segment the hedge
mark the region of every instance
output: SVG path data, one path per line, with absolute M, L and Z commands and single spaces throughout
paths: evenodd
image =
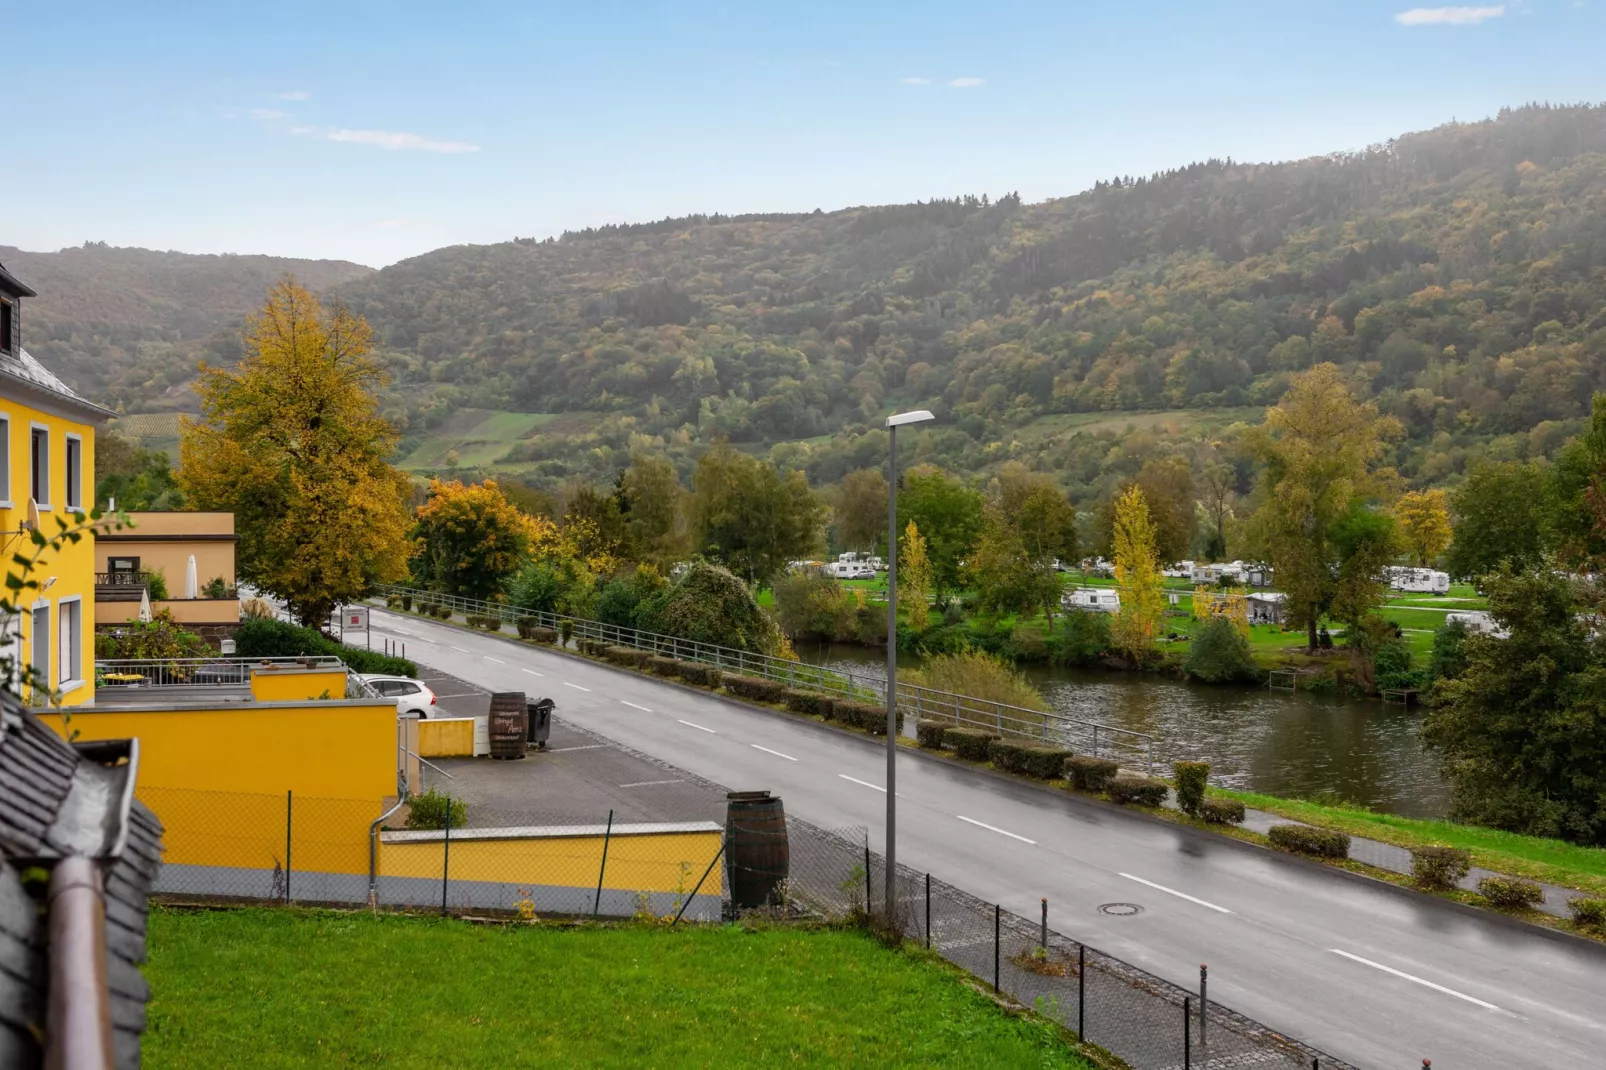
M 1111 800 L 1123 805 L 1134 803 L 1145 806 L 1159 807 L 1163 802 L 1170 787 L 1165 782 L 1154 778 L 1127 773 L 1120 773 L 1109 780 L 1105 790 Z
M 1197 817 L 1204 800 L 1210 766 L 1208 762 L 1190 761 L 1177 761 L 1173 765 L 1177 802 L 1180 809 L 1188 815 Z
M 1268 832 L 1268 837 L 1274 847 L 1287 852 L 1323 858 L 1342 859 L 1348 856 L 1350 837 L 1342 832 L 1298 824 L 1278 824 L 1271 827 Z
M 1241 801 L 1234 799 L 1206 799 L 1200 805 L 1198 816 L 1208 824 L 1241 824 L 1245 819 L 1246 813 L 1245 806 Z
M 719 667 L 693 662 L 681 662 L 677 670 L 681 679 L 695 685 L 716 688 L 721 685 L 723 674 Z
M 875 735 L 885 735 L 887 724 L 887 711 L 883 705 L 843 699 L 833 701 L 832 717 L 837 720 L 856 727 Z M 900 709 L 897 714 L 897 729 L 901 733 L 903 722 L 903 713 Z
M 941 750 L 944 746 L 944 734 L 949 726 L 942 722 L 922 719 L 917 721 L 915 726 L 917 738 L 920 747 L 932 750 Z
M 988 744 L 988 756 L 995 766 L 1006 771 L 1039 779 L 1057 779 L 1065 775 L 1065 763 L 1072 755 L 1067 749 L 1015 743 L 997 738 Z
M 604 655 L 609 661 L 622 666 L 637 668 L 645 668 L 651 656 L 650 652 L 625 647 L 609 646 L 604 648 Z
M 339 657 L 350 670 L 359 673 L 417 677 L 417 665 L 409 660 L 342 644 L 313 629 L 274 619 L 258 618 L 243 622 L 235 634 L 237 656 L 243 658 L 327 656 Z
M 1090 792 L 1103 792 L 1119 771 L 1119 764 L 1112 760 L 1082 755 L 1077 755 L 1067 759 L 1066 768 L 1071 786 L 1078 790 Z
M 521 617 L 516 620 L 516 629 L 521 638 L 545 644 L 553 644 L 558 636 L 555 630 L 540 625 L 537 617 Z
M 791 688 L 784 690 L 783 701 L 789 710 L 802 714 L 812 715 L 818 712 L 817 694 L 811 691 Z
M 1606 925 L 1606 898 L 1586 897 L 1576 897 L 1569 900 L 1568 906 L 1575 924 L 1585 928 L 1600 928 Z
M 1411 848 L 1411 867 L 1413 879 L 1421 888 L 1443 890 L 1453 888 L 1470 871 L 1471 857 L 1468 850 L 1446 846 L 1430 845 Z
M 723 682 L 725 689 L 740 697 L 759 702 L 778 703 L 784 700 L 787 689 L 784 684 L 766 679 L 736 675 L 726 675 Z
M 1003 738 L 995 738 L 989 741 L 987 748 L 987 758 L 993 766 L 1001 770 L 1013 772 L 1017 771 L 1017 755 L 1021 748 L 1019 744 Z
M 1525 909 L 1543 901 L 1544 897 L 1543 889 L 1538 883 L 1520 878 L 1501 876 L 1490 876 L 1480 880 L 1477 885 L 1479 893 L 1493 906 L 1508 909 Z
M 981 728 L 951 727 L 944 730 L 943 743 L 960 758 L 973 761 L 988 761 L 989 744 L 998 737 Z
M 502 618 L 497 615 L 467 614 L 465 620 L 469 627 L 491 631 L 500 631 L 502 627 Z

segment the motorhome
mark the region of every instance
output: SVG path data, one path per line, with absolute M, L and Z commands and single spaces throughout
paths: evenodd
M 876 570 L 866 563 L 855 561 L 843 561 L 839 559 L 826 567 L 826 574 L 836 579 L 843 580 L 876 579 Z
M 1191 578 L 1195 562 L 1188 560 L 1184 560 L 1162 569 L 1162 577 L 1178 579 L 1187 579 Z
M 1450 581 L 1448 573 L 1425 568 L 1415 568 L 1407 566 L 1389 566 L 1384 569 L 1384 580 L 1391 589 L 1399 592 L 1445 594 L 1449 591 Z
M 1077 587 L 1061 595 L 1062 606 L 1067 609 L 1079 609 L 1097 612 L 1116 613 L 1120 610 L 1119 592 L 1112 588 L 1094 587 Z
M 1286 594 L 1278 592 L 1257 592 L 1249 595 L 1247 599 L 1247 615 L 1249 624 L 1284 624 L 1286 616 Z
M 1493 636 L 1497 638 L 1505 638 L 1509 636 L 1509 631 L 1499 626 L 1488 611 L 1476 610 L 1450 612 L 1446 617 L 1446 623 L 1458 622 L 1464 625 L 1469 633 Z

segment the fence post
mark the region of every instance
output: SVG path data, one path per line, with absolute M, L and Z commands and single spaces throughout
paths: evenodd
M 1001 928 L 1001 905 L 995 903 L 995 938 L 994 977 L 993 986 L 996 994 L 1000 991 Z
M 713 868 L 722 857 L 725 847 L 723 836 L 719 849 L 702 876 L 694 887 L 692 891 L 682 903 L 671 924 L 671 929 L 678 923 L 690 903 L 695 897 Z
M 1078 993 L 1077 1034 L 1079 1040 L 1085 1040 L 1085 979 L 1086 975 L 1085 952 L 1085 945 L 1078 944 Z
M 872 905 L 871 889 L 872 885 L 871 876 L 871 854 L 867 832 L 865 847 L 865 857 L 864 861 L 865 869 L 866 909 L 866 918 L 871 917 Z
M 925 876 L 925 943 L 928 950 L 931 946 L 931 876 L 929 872 Z
M 602 891 L 608 853 L 611 837 L 611 827 L 614 811 L 610 809 L 608 816 L 600 866 L 595 900 L 592 914 L 593 918 L 597 917 L 600 909 L 600 896 Z
M 1191 1070 L 1191 1025 L 1192 1017 L 1189 997 L 1184 997 L 1184 1055 L 1183 1066 L 1184 1070 Z
M 284 900 L 287 905 L 291 899 L 292 861 L 291 855 L 292 847 L 293 790 L 287 790 L 286 827 L 285 858 L 285 879 Z
M 1199 1019 L 1199 1042 L 1202 1048 L 1207 1045 L 1207 964 L 1200 965 Z
M 445 801 L 445 818 L 444 823 L 445 831 L 443 843 L 443 876 L 441 906 L 441 915 L 446 916 L 448 901 L 450 831 L 452 824 L 452 816 L 451 799 L 448 794 Z

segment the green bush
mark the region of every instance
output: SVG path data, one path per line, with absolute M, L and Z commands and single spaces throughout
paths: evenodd
M 1111 800 L 1123 805 L 1134 804 L 1151 807 L 1159 807 L 1163 802 L 1170 787 L 1162 780 L 1129 773 L 1119 773 L 1108 781 L 1105 790 Z
M 993 738 L 988 745 L 987 756 L 989 761 L 994 767 L 1004 771 L 1014 772 L 1018 771 L 1017 757 L 1021 748 L 1019 744 L 1010 740 L 1002 738 Z
M 723 685 L 726 690 L 737 696 L 753 701 L 772 703 L 783 702 L 787 689 L 784 684 L 767 679 L 734 675 L 725 675 Z
M 884 705 L 851 700 L 834 700 L 832 718 L 858 728 L 874 735 L 886 735 L 887 710 Z M 897 725 L 900 733 L 903 725 L 903 712 L 899 710 L 897 716 Z
M 1069 610 L 1063 616 L 1063 624 L 1047 638 L 1048 657 L 1051 664 L 1057 666 L 1075 666 L 1095 663 L 1111 649 L 1111 614 L 1079 610 Z
M 385 597 L 385 603 L 387 608 L 394 609 L 399 608 L 401 604 L 401 597 L 394 594 L 390 594 Z M 221 594 L 216 597 L 223 597 Z
M 1011 705 L 1048 713 L 1048 706 L 1038 691 L 1020 671 L 1002 657 L 974 650 L 966 650 L 959 653 L 929 658 L 921 668 L 908 674 L 909 682 L 925 687 L 982 700 Z
M 945 746 L 961 758 L 972 761 L 987 761 L 990 744 L 997 736 L 983 729 L 967 727 L 949 727 L 944 731 L 943 740 Z
M 342 644 L 314 629 L 268 618 L 256 618 L 243 622 L 235 634 L 237 656 L 243 658 L 333 656 L 341 659 L 354 672 L 415 677 L 418 671 L 416 664 L 409 660 Z
M 500 615 L 482 614 L 469 614 L 464 617 L 467 624 L 470 628 L 481 629 L 494 632 L 500 632 L 502 625 L 502 621 Z
M 885 645 L 887 637 L 887 626 L 886 611 L 884 607 L 873 607 L 866 605 L 856 608 L 854 619 L 854 637 L 859 643 L 875 646 Z
M 783 700 L 788 709 L 801 714 L 812 715 L 818 713 L 818 697 L 815 692 L 799 689 L 785 689 Z
M 680 662 L 676 659 L 654 654 L 648 658 L 647 667 L 655 674 L 660 676 L 669 677 L 678 675 Z
M 1067 759 L 1066 768 L 1071 786 L 1078 790 L 1095 793 L 1104 791 L 1119 771 L 1119 764 L 1112 760 L 1091 756 L 1077 755 Z
M 721 686 L 723 674 L 719 667 L 693 662 L 682 662 L 678 670 L 681 679 L 692 684 L 712 688 L 717 688 Z
M 170 599 L 164 570 L 157 569 L 149 572 L 146 583 L 148 596 L 152 602 Z
M 1020 748 L 1016 756 L 1018 767 L 1015 771 L 1023 775 L 1042 780 L 1055 780 L 1065 776 L 1066 763 L 1072 756 L 1071 752 L 1062 748 L 1036 745 Z
M 399 596 L 399 603 L 401 610 L 409 612 L 412 610 L 413 602 L 413 598 L 411 594 L 405 593 Z
M 925 749 L 940 750 L 944 748 L 944 734 L 948 726 L 942 722 L 922 719 L 916 722 L 916 733 L 919 746 Z
M 777 578 L 772 585 L 775 613 L 783 632 L 794 639 L 845 640 L 854 636 L 858 603 L 854 595 L 835 579 L 817 570 L 805 569 L 789 572 Z
M 97 631 L 94 636 L 95 657 L 99 659 L 163 659 L 209 657 L 215 653 L 210 644 L 175 621 L 168 610 L 162 609 L 148 622 L 128 621 L 109 631 Z
M 1348 856 L 1350 837 L 1345 833 L 1299 824 L 1277 824 L 1270 828 L 1267 835 L 1273 846 L 1279 850 L 1321 858 L 1343 859 Z
M 1470 851 L 1448 846 L 1430 845 L 1411 848 L 1411 866 L 1413 879 L 1418 886 L 1427 889 L 1446 890 L 1454 887 L 1469 873 L 1471 862 Z
M 523 616 L 516 619 L 515 626 L 518 635 L 523 639 L 549 643 L 553 642 L 556 636 L 552 629 L 542 627 L 537 617 Z
M 412 797 L 409 801 L 409 811 L 405 826 L 411 829 L 444 829 L 449 819 L 452 828 L 466 827 L 466 807 L 462 799 L 453 799 L 433 788 L 426 792 Z
M 835 718 L 835 707 L 839 699 L 835 696 L 823 693 L 816 693 L 814 696 L 815 704 L 813 712 L 823 718 L 829 720 Z
M 775 653 L 781 645 L 781 633 L 773 617 L 758 605 L 749 587 L 725 568 L 701 562 L 692 562 L 674 582 L 640 601 L 635 612 L 635 626 L 650 632 L 757 653 Z
M 1606 926 L 1606 898 L 1590 897 L 1575 897 L 1569 900 L 1568 905 L 1574 924 L 1582 928 L 1599 929 Z
M 1210 617 L 1195 628 L 1183 666 L 1184 673 L 1196 679 L 1210 683 L 1253 681 L 1260 679 L 1260 671 L 1253 661 L 1248 641 L 1233 622 L 1223 617 Z
M 1209 762 L 1179 761 L 1173 764 L 1177 802 L 1180 809 L 1190 816 L 1198 817 L 1204 799 L 1210 768 Z
M 573 636 L 574 624 L 572 620 L 568 619 L 562 619 L 559 624 L 559 635 L 562 645 L 567 646 L 569 645 Z
M 641 669 L 647 666 L 652 655 L 649 651 L 617 646 L 607 646 L 604 655 L 610 662 L 625 667 Z
M 1200 806 L 1198 816 L 1210 824 L 1240 824 L 1245 820 L 1246 812 L 1244 804 L 1237 799 L 1224 798 L 1220 799 L 1205 799 Z
M 1503 909 L 1527 909 L 1543 901 L 1544 895 L 1541 885 L 1533 881 L 1508 876 L 1491 876 L 1480 879 L 1477 886 L 1479 892 L 1490 905 Z

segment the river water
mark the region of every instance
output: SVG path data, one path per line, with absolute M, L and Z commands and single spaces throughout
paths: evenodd
M 1112 671 L 1028 666 L 1023 671 L 1054 709 L 1068 716 L 1154 735 L 1156 763 L 1186 758 L 1210 761 L 1214 784 L 1288 797 L 1328 797 L 1404 816 L 1439 817 L 1447 811 L 1447 796 L 1432 756 L 1423 749 L 1418 733 L 1420 710 L 1304 693 L 1273 692 L 1262 688 L 1205 685 L 1176 679 Z M 885 651 L 849 644 L 797 644 L 797 652 L 805 661 L 885 681 Z M 918 668 L 918 657 L 899 656 L 900 668 Z

